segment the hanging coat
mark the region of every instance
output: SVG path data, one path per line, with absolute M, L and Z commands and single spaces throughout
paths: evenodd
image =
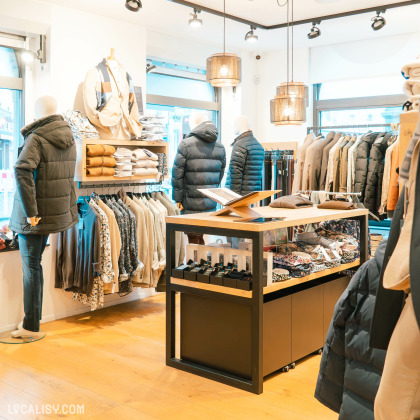
M 357 152 L 355 162 L 354 192 L 361 192 L 360 201 L 363 202 L 365 194 L 365 190 L 366 186 L 369 163 L 370 150 L 374 142 L 380 133 L 369 133 L 363 137 L 360 143 L 357 148 Z
M 389 139 L 392 137 L 392 133 L 385 133 L 378 137 L 373 144 L 370 152 L 369 159 L 367 179 L 364 201 L 363 201 L 366 208 L 374 214 L 379 215 L 378 211 L 381 204 L 382 183 L 384 172 L 384 161 Z
M 373 420 L 374 401 L 379 385 L 384 364 L 386 351 L 373 349 L 369 345 L 369 331 L 375 303 L 377 288 L 383 263 L 386 244 L 386 240 L 379 245 L 374 258 L 364 263 L 358 270 L 335 306 L 333 318 L 328 331 L 321 362 L 319 375 L 314 396 L 322 403 L 339 414 L 339 420 Z

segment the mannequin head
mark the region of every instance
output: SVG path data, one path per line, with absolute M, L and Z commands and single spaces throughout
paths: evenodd
M 240 135 L 245 132 L 250 130 L 250 124 L 249 119 L 247 116 L 241 115 L 236 118 L 235 123 L 234 129 L 235 131 L 235 135 Z
M 195 129 L 195 128 L 201 124 L 206 121 L 208 121 L 208 117 L 205 112 L 195 111 L 197 112 L 192 113 L 189 119 L 189 125 L 191 130 Z
M 44 117 L 58 113 L 57 112 L 57 100 L 52 96 L 42 96 L 37 99 L 35 103 L 35 115 L 36 119 L 44 118 Z

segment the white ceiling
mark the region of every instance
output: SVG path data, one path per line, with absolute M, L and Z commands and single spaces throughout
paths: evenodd
M 195 29 L 188 26 L 191 9 L 167 0 L 142 0 L 143 8 L 137 13 L 130 12 L 124 6 L 125 0 L 49 0 L 42 0 L 46 3 L 61 5 L 142 25 L 151 30 L 173 35 L 182 38 L 205 42 L 215 46 L 222 46 L 223 38 L 223 19 L 219 17 L 202 12 L 200 16 L 204 23 L 201 28 Z M 323 35 L 314 40 L 307 40 L 307 34 L 311 28 L 310 24 L 295 27 L 295 47 L 316 46 L 415 32 L 419 32 L 420 5 L 388 10 L 384 15 L 388 24 L 376 33 L 370 27 L 370 20 L 374 15 L 373 13 L 322 22 L 320 26 Z M 226 12 L 250 20 L 266 25 L 282 23 L 286 21 L 286 7 L 279 7 L 276 0 L 226 0 Z M 242 49 L 259 52 L 282 48 L 286 47 L 286 30 L 256 30 L 260 40 L 255 44 L 250 44 L 244 41 L 244 37 L 250 27 L 227 19 L 227 48 Z M 295 21 L 314 17 L 381 5 L 388 0 L 296 0 L 294 8 Z M 195 3 L 223 11 L 223 0 L 196 0 Z M 282 4 L 286 0 L 277 0 Z

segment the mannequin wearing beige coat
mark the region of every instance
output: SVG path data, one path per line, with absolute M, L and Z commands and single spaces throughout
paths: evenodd
M 82 88 L 83 96 L 84 113 L 92 124 L 98 129 L 99 134 L 102 139 L 128 139 L 141 137 L 142 129 L 139 119 L 139 115 L 138 106 L 134 95 L 130 90 L 129 77 L 126 71 L 117 60 L 108 58 L 101 63 L 106 64 L 106 69 L 109 75 L 109 82 L 105 81 L 101 79 L 101 74 L 97 67 L 91 69 L 87 74 Z M 98 111 L 98 92 L 104 90 L 109 97 L 104 108 Z M 133 101 L 130 111 L 130 100 Z

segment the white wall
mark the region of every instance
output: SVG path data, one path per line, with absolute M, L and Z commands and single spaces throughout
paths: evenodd
M 77 88 L 84 78 L 87 71 L 101 61 L 103 57 L 109 55 L 110 48 L 114 46 L 116 56 L 131 75 L 135 84 L 145 88 L 146 33 L 144 28 L 128 23 L 57 6 L 48 7 L 27 1 L 12 2 L 0 0 L 0 14 L 1 22 L 8 22 L 7 30 L 30 28 L 34 33 L 38 30 L 48 35 L 48 62 L 43 66 L 37 62 L 28 69 L 28 80 L 26 96 L 27 112 L 27 123 L 33 119 L 33 100 L 40 95 L 53 94 L 57 98 L 60 112 L 73 108 Z M 23 318 L 21 259 L 19 252 L 0 253 L 0 331 L 6 331 L 16 326 Z M 46 249 L 43 261 L 45 284 L 43 315 L 44 322 L 88 311 L 85 305 L 72 301 L 71 294 L 54 289 L 55 239 L 52 235 L 51 246 Z M 105 297 L 106 306 L 116 304 L 153 294 L 155 289 L 137 289 L 125 298 L 114 295 Z M 34 20 L 30 25 L 27 21 L 33 18 L 42 18 L 41 22 Z
M 317 47 L 311 49 L 310 75 L 311 83 L 320 83 L 328 81 L 400 75 L 401 73 L 401 68 L 404 64 L 413 60 L 420 54 L 420 32 L 412 34 L 406 34 L 367 40 L 344 43 L 327 46 Z M 401 77 L 402 85 L 404 79 Z
M 249 116 L 252 128 L 257 126 L 257 115 L 256 111 L 257 107 L 257 89 L 254 83 L 255 67 L 255 55 L 247 51 L 236 50 L 232 50 L 227 47 L 227 51 L 235 53 L 242 58 L 242 82 L 237 88 L 235 94 L 232 88 L 221 88 L 221 140 L 226 149 L 228 163 L 230 159 L 231 145 L 235 137 L 234 130 L 234 122 L 236 117 L 243 114 Z M 147 33 L 147 56 L 162 59 L 180 64 L 193 66 L 206 69 L 206 59 L 210 56 L 215 53 L 221 52 L 221 45 L 198 42 L 192 39 L 186 39 L 173 36 L 148 30 Z
M 287 80 L 286 50 L 267 52 L 261 54 L 261 59 L 257 61 L 256 70 L 256 75 L 259 79 L 259 83 L 257 87 L 256 115 L 257 127 L 255 131 L 256 135 L 260 142 L 300 141 L 304 138 L 306 131 L 306 124 L 301 126 L 287 126 L 277 127 L 270 122 L 270 100 L 275 98 L 276 92 L 276 87 Z M 309 83 L 309 49 L 305 48 L 300 48 L 295 50 L 294 57 L 294 81 Z M 307 120 L 310 124 L 311 110 L 307 107 Z

